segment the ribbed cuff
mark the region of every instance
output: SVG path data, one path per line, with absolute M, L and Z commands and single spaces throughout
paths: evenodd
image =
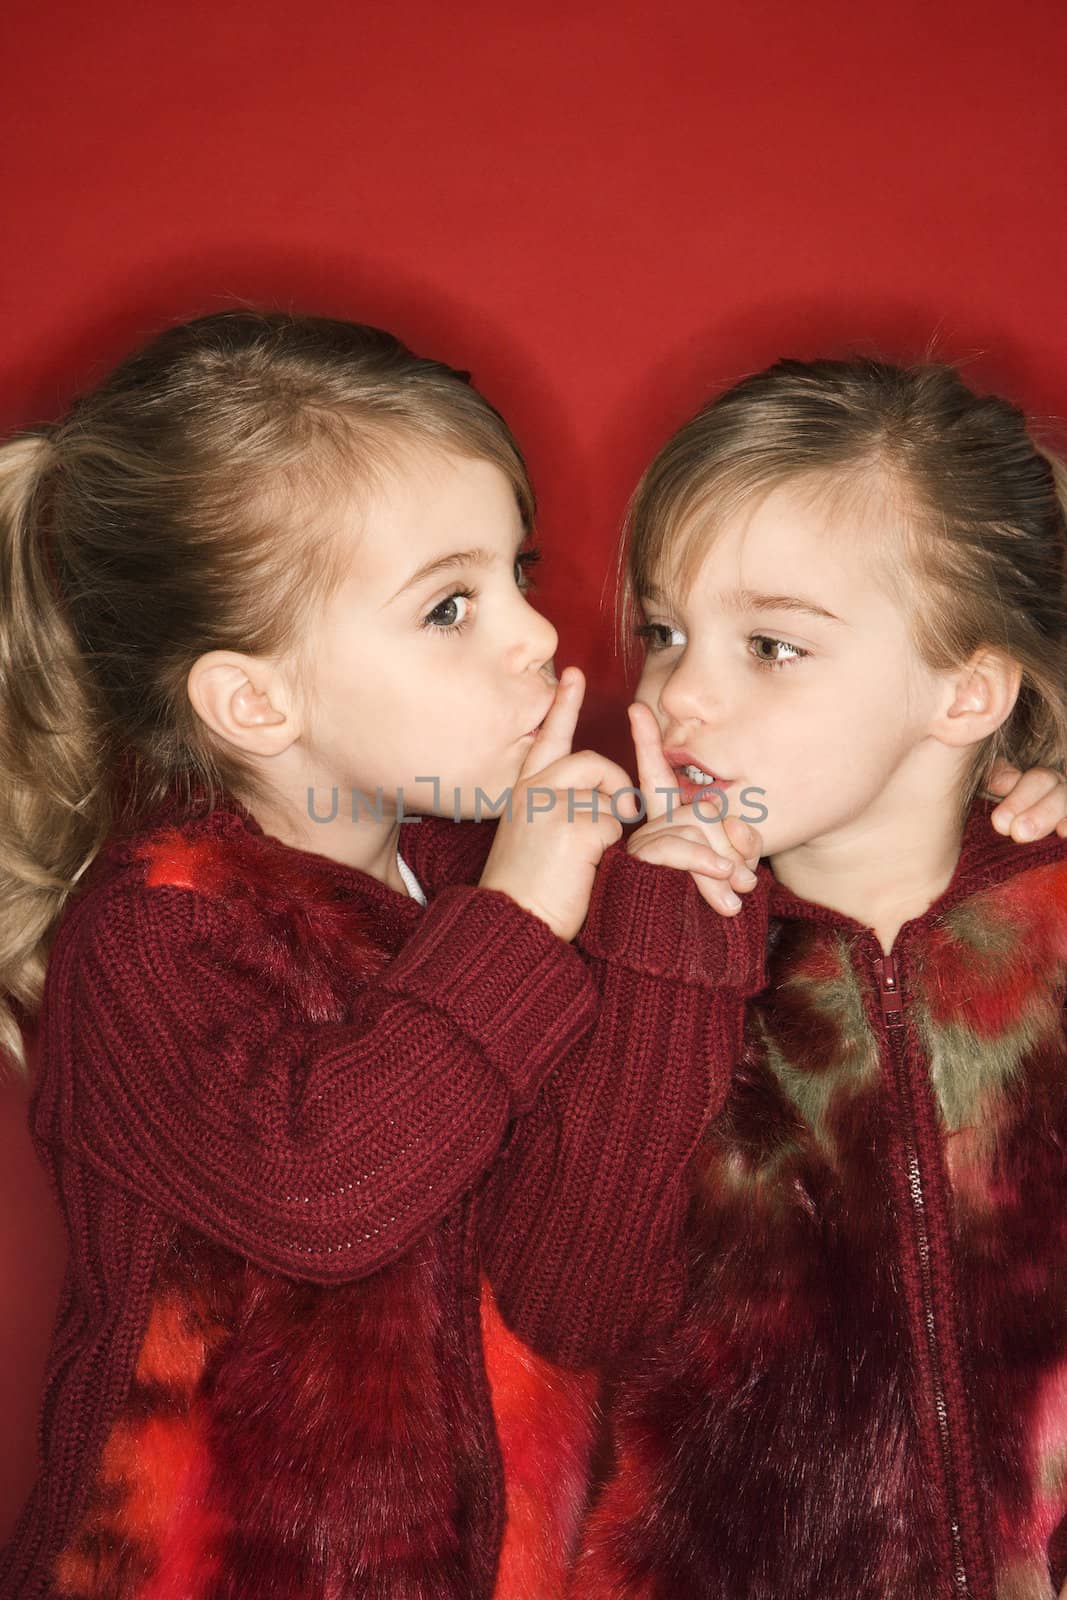
M 732 917 L 723 917 L 703 900 L 689 872 L 645 862 L 627 852 L 625 839 L 608 848 L 598 869 L 587 918 L 576 942 L 587 953 L 651 975 L 734 990 L 745 995 L 757 994 L 765 985 L 769 898 L 774 879 L 769 867 L 759 863 L 756 887 L 742 895 L 742 908 Z
M 503 892 L 474 885 L 454 885 L 439 892 L 428 905 L 414 934 L 383 974 L 382 987 L 433 1007 L 471 1038 L 507 1082 L 517 1111 L 528 1109 L 545 1077 L 572 1048 L 596 1020 L 598 1001 L 593 977 L 574 948 L 559 938 L 543 920 L 521 907 Z

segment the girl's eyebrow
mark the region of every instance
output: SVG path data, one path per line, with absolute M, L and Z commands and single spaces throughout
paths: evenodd
M 788 611 L 812 616 L 824 620 L 845 625 L 841 618 L 812 601 L 799 597 L 761 593 L 745 590 L 741 590 L 720 597 L 727 609 L 759 611 Z
M 750 611 L 767 611 L 790 612 L 807 615 L 846 626 L 844 620 L 812 601 L 800 597 L 763 593 L 747 590 L 736 590 L 717 597 L 724 609 L 737 612 Z M 652 586 L 644 590 L 641 599 L 666 604 L 666 597 L 662 590 Z
M 496 553 L 482 546 L 461 551 L 451 552 L 423 563 L 387 601 L 388 605 L 426 578 L 447 568 L 488 567 L 496 560 Z M 520 550 L 527 537 L 524 529 L 516 545 L 516 551 Z

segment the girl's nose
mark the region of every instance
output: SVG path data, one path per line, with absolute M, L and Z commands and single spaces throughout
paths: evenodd
M 545 666 L 551 666 L 559 641 L 557 630 L 547 618 L 526 602 L 522 643 L 517 648 L 518 654 L 517 659 L 521 668 L 533 667 L 538 670 Z
M 670 721 L 679 724 L 698 722 L 707 723 L 721 717 L 722 695 L 714 689 L 708 673 L 700 673 L 690 661 L 683 657 L 662 686 L 659 696 L 660 709 Z

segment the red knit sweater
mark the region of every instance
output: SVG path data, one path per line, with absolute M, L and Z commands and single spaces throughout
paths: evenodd
M 405 828 L 402 851 L 432 897 L 427 909 L 360 872 L 270 839 L 238 805 L 175 828 L 172 814 L 104 851 L 60 927 L 48 970 L 32 1126 L 67 1217 L 72 1255 L 48 1371 L 39 1484 L 0 1563 L 3 1600 L 53 1595 L 99 1600 L 319 1600 L 338 1595 L 410 1600 L 473 1600 L 493 1593 L 505 1511 L 502 1459 L 490 1403 L 482 1325 L 497 1339 L 489 1360 L 514 1524 L 534 1536 L 552 1521 L 552 1450 L 566 1454 L 575 1398 L 506 1342 L 479 1292 L 481 1261 L 487 1260 L 510 1320 L 552 1352 L 578 1362 L 622 1340 L 640 1323 L 656 1275 L 656 1232 L 674 1227 L 679 1167 L 727 1079 L 745 993 L 761 985 L 766 903 L 731 923 L 712 918 L 686 876 L 640 866 L 621 847 L 608 854 L 591 907 L 586 960 L 503 894 L 473 887 L 493 830 L 429 820 Z M 540 1285 L 558 1282 L 561 1250 L 576 1267 L 574 1297 L 546 1299 Z M 512 1544 L 503 1566 L 517 1600 L 529 1551 Z M 672 1075 L 672 1060 L 702 1050 L 710 1071 Z M 527 1405 L 504 1391 L 508 1370 L 523 1375 Z M 628 949 L 631 963 L 602 960 L 599 945 Z

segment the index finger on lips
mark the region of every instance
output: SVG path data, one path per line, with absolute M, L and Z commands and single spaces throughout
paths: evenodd
M 576 666 L 567 666 L 560 675 L 555 698 L 520 768 L 519 778 L 527 778 L 543 769 L 553 762 L 570 753 L 573 743 L 573 738 L 585 690 L 584 674 Z
M 671 790 L 677 793 L 675 775 L 664 755 L 658 723 L 651 709 L 640 701 L 629 705 L 628 711 L 638 771 L 638 783 L 644 796 L 646 815 L 651 820 L 667 814 L 667 795 L 656 790 Z

